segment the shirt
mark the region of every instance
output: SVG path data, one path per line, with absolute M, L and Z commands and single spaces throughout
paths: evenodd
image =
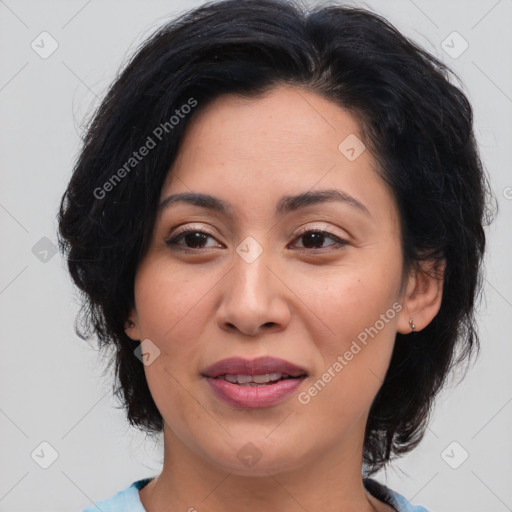
M 140 500 L 138 491 L 154 478 L 146 478 L 134 482 L 127 488 L 118 492 L 113 496 L 108 499 L 97 502 L 92 506 L 81 512 L 146 512 Z M 413 505 L 403 496 L 384 485 L 371 478 L 362 479 L 365 487 L 371 495 L 386 503 L 400 512 L 430 512 L 421 505 Z

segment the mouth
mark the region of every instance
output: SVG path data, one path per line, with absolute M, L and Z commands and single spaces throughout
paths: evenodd
M 216 377 L 216 379 L 222 379 L 228 382 L 242 386 L 248 386 L 253 387 L 269 385 L 280 381 L 292 379 L 301 379 L 306 377 L 306 374 L 296 376 L 292 376 L 287 374 L 279 373 L 273 373 L 259 374 L 255 375 L 231 374 L 226 374 Z
M 306 370 L 288 361 L 282 359 L 270 357 L 263 357 L 251 360 L 240 358 L 231 358 L 222 360 L 212 365 L 201 373 L 217 397 L 232 406 L 240 408 L 258 408 L 276 405 L 289 398 L 295 393 L 302 382 L 309 375 Z
M 233 357 L 221 360 L 213 364 L 204 370 L 200 375 L 211 378 L 223 378 L 229 382 L 242 385 L 247 384 L 254 384 L 258 385 L 290 378 L 299 378 L 308 375 L 307 371 L 303 368 L 283 359 L 267 356 L 254 359 L 247 359 L 239 357 Z

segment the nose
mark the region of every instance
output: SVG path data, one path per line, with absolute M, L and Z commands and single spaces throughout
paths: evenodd
M 230 332 L 238 331 L 249 336 L 256 336 L 263 333 L 277 332 L 285 329 L 289 323 L 291 314 L 287 298 L 291 292 L 285 283 L 284 276 L 279 275 L 278 265 L 271 263 L 264 252 L 254 261 L 248 262 L 235 253 L 233 268 L 224 276 L 221 284 L 222 294 L 221 304 L 217 312 L 217 323 L 221 329 Z

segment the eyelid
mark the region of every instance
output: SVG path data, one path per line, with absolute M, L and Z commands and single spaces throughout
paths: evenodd
M 325 224 L 321 227 L 315 226 L 307 225 L 300 227 L 296 232 L 289 235 L 297 237 L 305 233 L 312 231 L 316 231 L 323 232 L 329 235 L 336 236 L 341 239 L 344 235 L 337 235 L 331 231 L 329 225 Z M 215 238 L 217 236 L 210 231 L 206 229 L 201 225 L 197 226 L 193 224 L 185 224 L 183 229 L 180 229 L 181 226 L 175 227 L 176 231 L 173 231 L 169 236 L 169 238 L 173 238 L 185 232 L 197 230 L 209 235 Z
M 192 231 L 199 231 L 209 235 L 209 236 L 216 237 L 216 235 L 209 231 L 210 230 L 205 229 L 203 225 L 197 225 L 187 223 L 181 226 L 177 226 L 173 232 L 169 235 L 169 238 L 173 238 L 185 232 Z
M 307 233 L 320 233 L 324 235 L 328 238 L 330 238 L 336 242 L 334 245 L 343 246 L 351 245 L 350 238 L 348 235 L 339 235 L 335 234 L 331 228 L 327 224 L 321 227 L 315 226 L 307 225 L 300 228 L 293 236 L 292 244 L 296 243 L 301 237 Z M 303 249 L 299 248 L 299 250 L 303 250 L 307 251 L 320 252 L 329 247 L 325 247 L 327 248 L 312 250 L 314 249 Z
M 336 235 L 336 234 L 332 232 L 332 228 L 327 224 L 324 224 L 324 225 L 320 227 L 316 225 L 307 224 L 307 225 L 300 227 L 298 231 L 295 234 L 295 236 L 299 236 L 307 232 L 313 231 L 314 232 L 318 231 L 319 232 L 323 232 L 332 236 L 336 236 L 340 238 L 344 235 Z
M 320 227 L 309 224 L 301 227 L 289 236 L 292 238 L 291 245 L 295 245 L 296 241 L 307 233 L 321 233 L 332 239 L 339 246 L 350 245 L 349 236 L 343 235 L 336 235 L 327 223 Z M 184 250 L 195 252 L 214 248 L 212 247 L 198 249 L 182 247 L 176 241 L 180 236 L 192 232 L 201 233 L 216 240 L 219 244 L 224 246 L 224 244 L 217 239 L 217 235 L 211 233 L 208 229 L 204 229 L 202 225 L 198 227 L 190 224 L 186 224 L 179 230 L 180 226 L 168 236 L 165 240 L 166 245 L 174 245 Z M 327 248 L 313 249 L 298 249 L 301 250 L 319 252 Z
M 179 249 L 186 251 L 195 252 L 202 250 L 210 249 L 212 248 L 199 249 L 195 249 L 186 247 L 183 247 L 175 242 L 178 238 L 191 232 L 196 233 L 198 232 L 204 235 L 216 240 L 219 244 L 225 246 L 222 242 L 218 241 L 217 236 L 209 230 L 204 228 L 203 225 L 197 226 L 189 224 L 187 224 L 180 226 L 176 227 L 169 235 L 165 237 L 164 242 L 167 246 L 174 245 Z

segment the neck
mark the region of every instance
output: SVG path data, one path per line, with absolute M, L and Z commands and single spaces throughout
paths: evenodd
M 263 510 L 285 510 L 289 512 L 341 512 L 371 512 L 392 510 L 365 491 L 361 475 L 362 453 L 362 440 L 349 436 L 344 444 L 337 447 L 328 446 L 322 454 L 317 452 L 306 460 L 302 459 L 285 469 L 258 463 L 260 472 L 251 474 L 237 474 L 234 470 L 223 467 L 189 449 L 166 425 L 164 431 L 164 465 L 161 474 L 140 491 L 140 498 L 147 512 L 183 510 L 191 512 L 205 510 L 212 512 L 238 512 L 241 508 L 246 512 L 259 512 Z M 358 432 L 361 428 L 354 428 L 353 433 Z

